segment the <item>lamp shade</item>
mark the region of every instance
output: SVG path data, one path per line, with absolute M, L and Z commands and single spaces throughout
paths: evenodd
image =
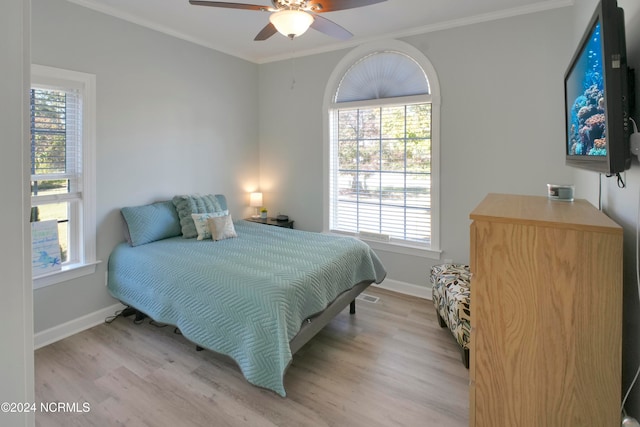
M 305 11 L 285 9 L 271 14 L 269 18 L 270 21 L 280 33 L 292 39 L 303 34 L 314 21 L 314 17 Z
M 250 193 L 250 206 L 253 207 L 261 207 L 263 203 L 262 193 L 260 192 L 253 192 L 255 193 Z

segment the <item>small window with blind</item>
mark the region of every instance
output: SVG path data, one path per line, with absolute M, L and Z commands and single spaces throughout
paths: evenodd
M 354 62 L 341 78 L 329 109 L 329 226 L 331 231 L 355 235 L 365 240 L 387 242 L 427 249 L 438 250 L 437 181 L 437 135 L 434 114 L 439 108 L 438 98 L 433 93 L 433 83 L 423 68 L 415 59 L 403 52 L 385 50 L 369 53 Z
M 55 220 L 58 225 L 58 235 L 62 268 L 58 279 L 47 278 L 42 285 L 72 278 L 66 272 L 95 263 L 95 201 L 94 197 L 95 177 L 93 106 L 94 100 L 94 76 L 55 68 L 32 65 L 32 85 L 30 93 L 31 161 L 30 181 L 31 193 L 31 222 Z M 38 284 L 39 276 L 34 273 L 34 283 Z

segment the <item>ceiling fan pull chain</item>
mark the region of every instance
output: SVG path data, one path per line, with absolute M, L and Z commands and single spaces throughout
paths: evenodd
M 296 82 L 295 75 L 295 66 L 293 52 L 292 50 L 291 63 L 291 85 L 290 89 L 293 90 L 295 86 Z

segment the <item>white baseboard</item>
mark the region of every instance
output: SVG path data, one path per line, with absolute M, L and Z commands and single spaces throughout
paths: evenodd
M 46 330 L 39 332 L 34 335 L 34 349 L 38 349 L 45 346 L 95 326 L 104 322 L 105 318 L 112 315 L 117 311 L 124 309 L 124 305 L 118 303 L 62 324 Z M 432 300 L 431 287 L 414 285 L 409 283 L 389 279 L 385 279 L 381 284 L 373 284 L 373 286 L 403 294 L 430 300 Z
M 405 282 L 398 281 L 386 278 L 381 284 L 371 284 L 373 286 L 403 294 L 417 297 L 430 300 L 432 299 L 432 293 L 431 286 L 420 286 Z
M 34 349 L 38 349 L 45 346 L 75 334 L 83 331 L 99 324 L 103 323 L 106 317 L 114 315 L 115 312 L 125 308 L 123 304 L 118 303 L 70 321 L 46 330 L 34 334 Z

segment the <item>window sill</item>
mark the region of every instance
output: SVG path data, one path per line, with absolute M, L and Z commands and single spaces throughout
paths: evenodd
M 77 278 L 95 273 L 96 267 L 101 261 L 92 262 L 81 264 L 80 263 L 71 265 L 63 266 L 61 270 L 43 275 L 39 276 L 33 277 L 33 290 L 38 289 Z
M 416 245 L 412 245 L 408 243 L 388 242 L 384 242 L 373 240 L 363 239 L 351 234 L 332 231 L 326 233 L 341 236 L 350 236 L 358 239 L 369 245 L 374 250 L 376 250 L 393 253 L 413 256 L 430 259 L 439 260 L 441 256 L 442 250 L 430 249 L 423 246 Z

